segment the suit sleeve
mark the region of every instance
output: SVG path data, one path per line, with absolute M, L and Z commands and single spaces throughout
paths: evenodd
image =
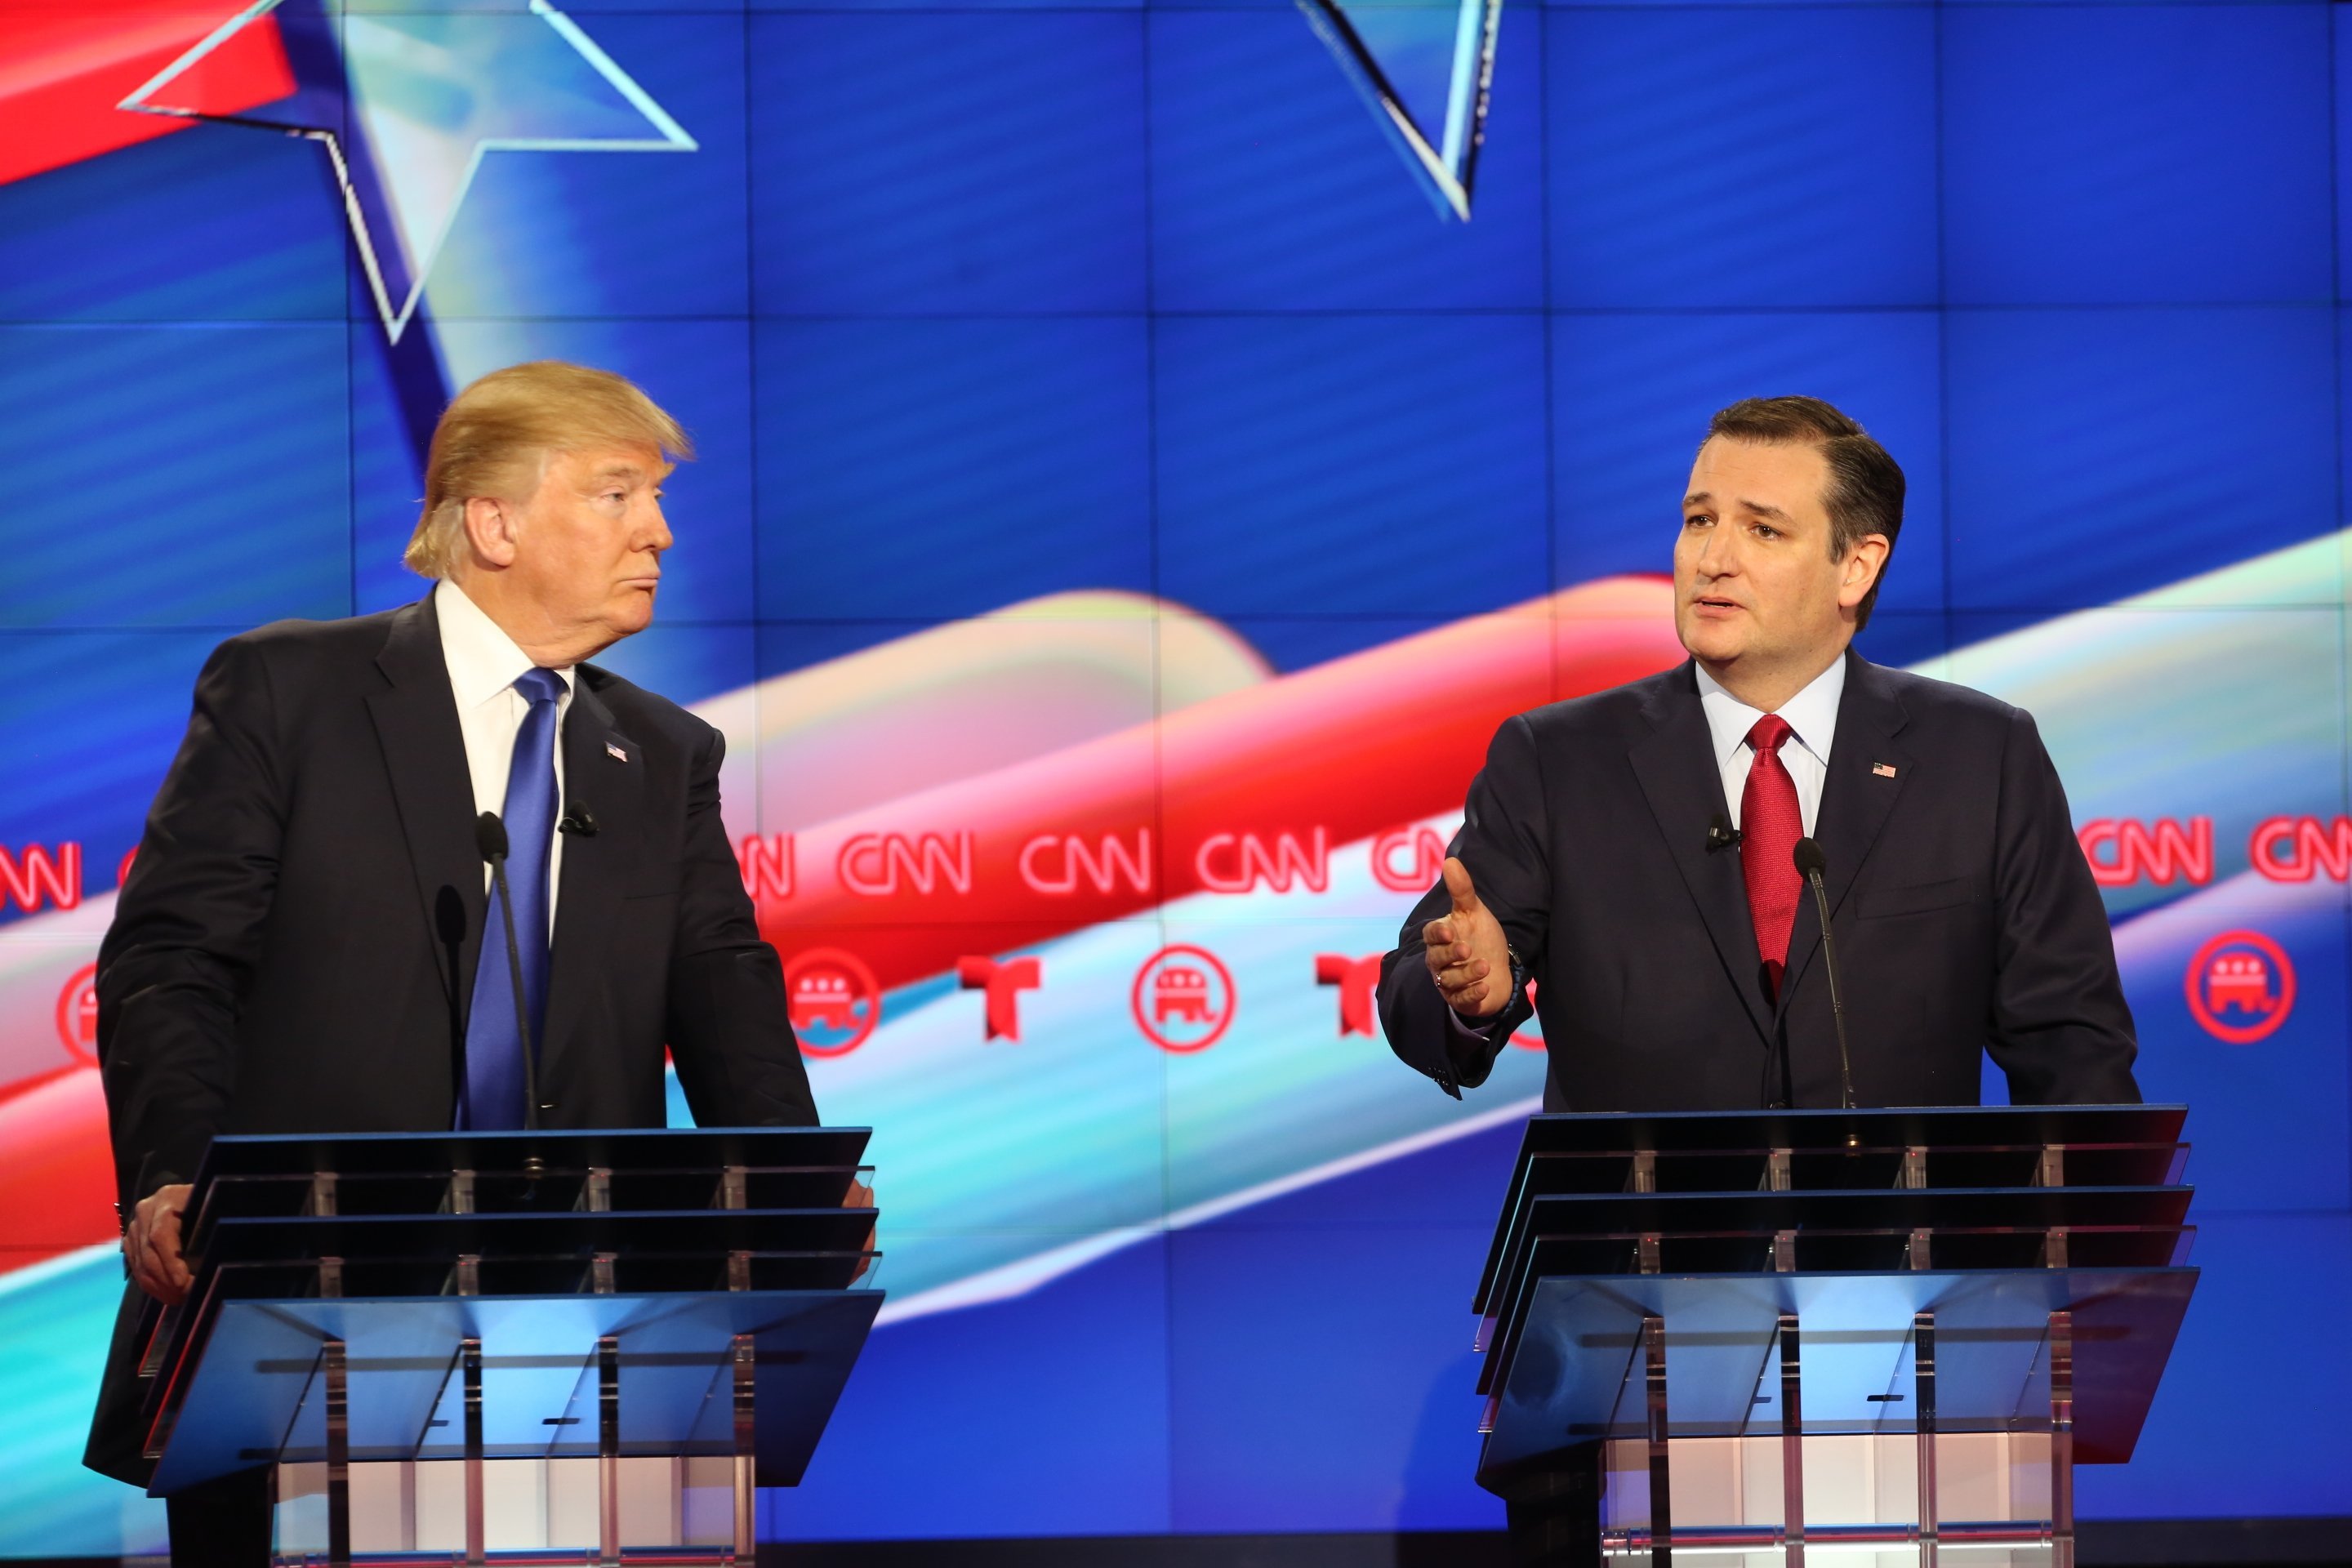
M 1550 875 L 1549 824 L 1533 731 L 1524 716 L 1516 716 L 1502 724 L 1467 795 L 1464 825 L 1448 849 L 1468 868 L 1480 899 L 1496 917 L 1517 954 L 1532 969 L 1538 966 L 1549 931 Z M 1463 1027 L 1440 994 L 1425 963 L 1424 925 L 1446 912 L 1449 900 L 1442 878 L 1408 915 L 1396 949 L 1383 958 L 1378 996 L 1383 1029 L 1396 1056 L 1454 1096 L 1485 1082 L 1503 1045 L 1533 1011 L 1523 991 L 1516 994 L 1503 1012 L 1476 1028 Z
M 1994 878 L 1999 919 L 1989 1051 L 2008 1078 L 2012 1103 L 2137 1103 L 2141 1098 L 2131 1069 L 2137 1052 L 2135 1026 L 2122 990 L 2108 919 L 2074 834 L 2063 787 L 2030 714 L 2014 713 L 2003 754 Z
M 688 783 L 679 913 L 667 982 L 667 1037 L 689 1107 L 700 1125 L 816 1126 L 818 1116 L 789 1015 L 780 959 L 762 938 L 720 815 L 719 771 L 724 753 L 724 737 L 710 729 L 706 749 L 692 767 Z
M 122 1211 L 163 1186 L 191 1179 L 227 1107 L 236 1077 L 236 1022 L 261 952 L 277 880 L 287 798 L 269 675 L 258 648 L 234 638 L 215 650 L 198 678 L 189 729 L 151 809 L 134 864 L 101 947 L 96 981 L 99 1007 L 98 1047 Z

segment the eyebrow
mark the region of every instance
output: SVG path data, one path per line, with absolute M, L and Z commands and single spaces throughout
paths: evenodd
M 1735 502 L 1739 508 L 1759 516 L 1777 519 L 1783 521 L 1790 521 L 1790 515 L 1781 509 L 1769 504 L 1742 499 Z M 1709 492 L 1693 492 L 1685 496 L 1685 506 L 1711 503 L 1714 499 Z
M 593 472 L 593 479 L 600 482 L 611 479 L 641 479 L 646 477 L 646 471 L 638 465 L 625 463 L 604 466 Z

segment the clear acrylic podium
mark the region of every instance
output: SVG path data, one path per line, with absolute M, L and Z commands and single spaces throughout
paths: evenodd
M 183 1306 L 157 1314 L 142 1360 L 155 1495 L 260 1465 L 275 1467 L 278 1563 L 752 1563 L 755 1488 L 798 1482 L 878 1310 L 868 1208 L 843 1207 L 869 1135 L 860 1128 L 218 1138 L 194 1184 L 184 1226 L 195 1281 Z
M 1479 1483 L 1510 1501 L 1524 1560 L 1568 1563 L 1633 1560 L 1707 1568 L 1831 1563 L 2074 1564 L 2073 1467 L 2128 1460 L 2193 1288 L 2181 1107 L 2120 1106 L 1539 1116 L 1530 1121 L 1475 1301 L 1485 1408 Z

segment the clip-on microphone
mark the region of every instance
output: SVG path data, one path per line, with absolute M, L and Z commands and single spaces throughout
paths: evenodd
M 1743 839 L 1743 834 L 1733 826 L 1727 815 L 1718 811 L 1714 817 L 1707 833 L 1706 848 L 1710 852 L 1738 846 Z

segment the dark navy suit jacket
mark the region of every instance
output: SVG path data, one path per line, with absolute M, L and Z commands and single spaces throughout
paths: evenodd
M 1496 734 L 1454 847 L 1534 977 L 1549 1062 L 1546 1108 L 1585 1111 L 1839 1105 L 1840 1070 L 1814 900 L 1801 900 L 1779 1003 L 1767 1000 L 1737 848 L 1711 846 L 1709 828 L 1728 809 L 1691 663 L 1662 675 L 1512 717 Z M 2062 785 L 2029 714 L 1968 689 L 1874 666 L 1851 653 L 1814 837 L 1822 847 L 1858 1106 L 1976 1104 L 1985 1052 L 2005 1071 L 2016 1103 L 2137 1102 L 2135 1037 L 2100 897 L 2074 834 Z M 1423 959 L 1423 926 L 1449 908 L 1442 881 L 1414 910 L 1384 964 L 1378 999 L 1385 1032 L 1399 1057 L 1453 1093 L 1485 1081 L 1500 1044 L 1529 1012 L 1522 996 L 1482 1039 L 1455 1030 Z

